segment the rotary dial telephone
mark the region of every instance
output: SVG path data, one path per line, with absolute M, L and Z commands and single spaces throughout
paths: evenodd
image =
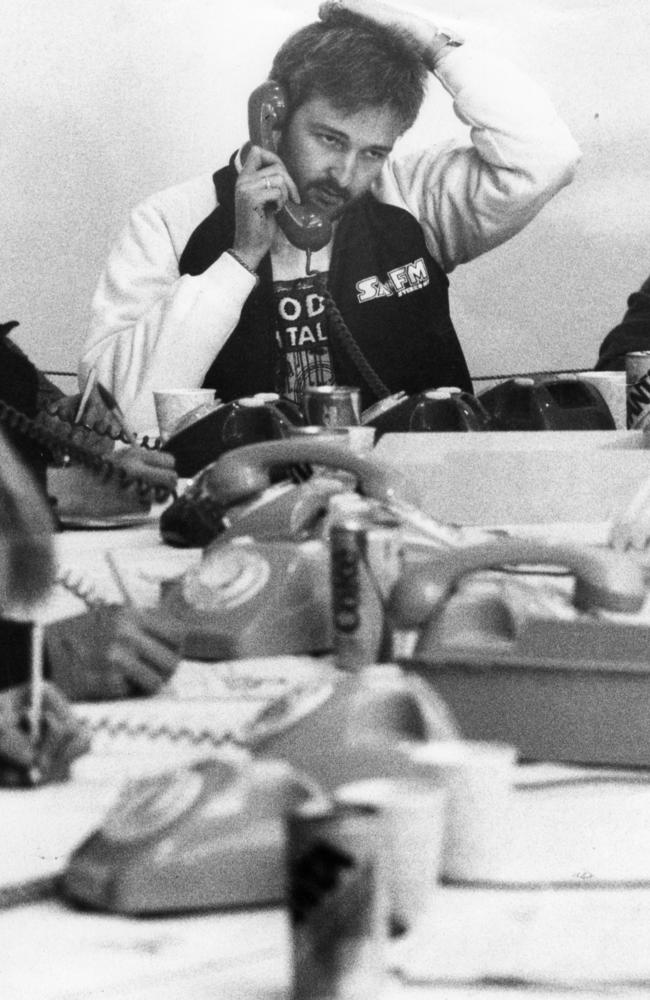
M 389 471 L 376 462 L 360 457 L 348 448 L 317 440 L 286 439 L 248 445 L 226 453 L 205 468 L 190 484 L 187 490 L 163 512 L 160 523 L 162 536 L 167 543 L 178 546 L 203 546 L 226 531 L 231 535 L 251 535 L 258 539 L 304 539 L 316 534 L 331 496 L 348 488 L 355 482 L 360 493 L 391 502 L 393 495 Z M 304 467 L 304 463 L 350 473 L 350 480 L 322 475 L 313 476 L 305 481 L 291 473 Z

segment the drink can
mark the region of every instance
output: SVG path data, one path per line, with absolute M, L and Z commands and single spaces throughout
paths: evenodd
M 373 502 L 352 493 L 331 497 L 329 534 L 334 651 L 337 665 L 343 669 L 356 670 L 385 658 L 389 636 L 384 608 L 388 594 L 401 569 L 402 542 L 401 531 L 395 519 L 373 506 Z
M 361 421 L 361 396 L 359 388 L 329 385 L 327 386 L 308 386 L 303 390 L 302 403 L 304 417 L 308 423 L 333 427 L 337 426 L 341 427 L 359 425 Z
M 378 996 L 385 984 L 386 896 L 381 852 L 382 820 L 378 810 L 372 806 L 311 800 L 290 813 L 287 822 L 287 853 L 289 884 L 289 904 L 292 932 L 293 976 L 292 1000 L 356 1000 Z
M 316 439 L 344 445 L 348 442 L 348 431 L 346 427 L 334 426 L 330 427 L 322 425 L 309 424 L 290 426 L 287 430 L 287 437 L 306 439 Z
M 639 351 L 626 354 L 627 425 L 629 429 L 642 429 L 650 424 L 650 351 Z

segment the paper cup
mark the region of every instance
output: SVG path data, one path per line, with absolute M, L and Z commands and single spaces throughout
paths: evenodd
M 612 415 L 617 429 L 623 430 L 627 429 L 627 412 L 626 375 L 625 371 L 584 371 L 577 374 L 578 379 L 592 385 L 600 392 Z
M 374 447 L 376 430 L 374 427 L 360 426 L 351 426 L 347 428 L 348 434 L 348 441 L 350 449 L 355 453 L 361 455 L 370 453 Z
M 463 882 L 500 881 L 507 873 L 510 800 L 515 775 L 516 751 L 514 747 L 504 744 L 474 741 L 432 741 L 410 744 L 408 754 L 420 777 L 446 790 L 446 824 L 443 842 L 441 872 L 445 879 Z
M 154 391 L 153 395 L 160 436 L 163 441 L 167 441 L 172 435 L 177 424 L 184 415 L 202 405 L 214 401 L 216 392 L 212 389 L 171 389 Z
M 335 792 L 336 801 L 348 804 L 371 806 L 378 809 L 383 827 L 383 843 L 381 863 L 390 919 L 394 929 L 407 930 L 427 907 L 438 882 L 445 825 L 445 790 L 417 780 L 405 779 L 372 778 L 342 785 Z

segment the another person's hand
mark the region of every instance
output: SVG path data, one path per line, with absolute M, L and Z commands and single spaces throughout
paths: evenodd
M 43 687 L 41 734 L 38 740 L 33 740 L 29 731 L 28 716 L 30 697 L 30 685 L 22 685 L 0 693 L 0 785 L 23 785 L 31 781 L 36 782 L 61 780 L 68 776 L 71 762 L 90 749 L 90 737 L 86 728 L 74 715 L 66 699 L 52 684 L 46 683 Z
M 171 492 L 176 488 L 178 481 L 178 476 L 176 472 L 174 456 L 170 452 L 152 450 L 137 446 L 133 446 L 116 452 L 112 459 L 114 464 L 125 471 L 131 478 L 140 477 L 151 484 Z
M 289 199 L 300 204 L 300 196 L 295 183 L 278 155 L 259 146 L 252 145 L 235 186 L 235 215 L 236 225 L 233 249 L 252 269 L 256 269 L 270 247 L 277 231 L 276 212 L 286 204 Z
M 157 609 L 132 609 L 117 605 L 106 605 L 83 615 L 48 625 L 45 638 L 50 676 L 71 700 L 102 700 L 153 694 L 172 676 L 179 662 L 185 630 Z

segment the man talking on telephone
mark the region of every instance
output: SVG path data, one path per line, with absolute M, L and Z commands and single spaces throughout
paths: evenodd
M 130 425 L 144 431 L 155 427 L 152 390 L 166 386 L 214 388 L 223 401 L 269 389 L 298 400 L 305 385 L 334 383 L 360 386 L 363 407 L 394 391 L 414 392 L 447 384 L 471 390 L 470 376 L 450 317 L 447 273 L 516 235 L 571 178 L 580 155 L 576 144 L 544 94 L 523 73 L 429 21 L 372 0 L 323 3 L 318 21 L 298 31 L 283 44 L 273 62 L 268 90 L 250 113 L 251 138 L 222 169 L 154 195 L 137 208 L 113 249 L 94 297 L 92 323 L 81 361 L 81 376 L 93 365 L 118 400 Z M 453 98 L 455 114 L 470 128 L 467 143 L 452 142 L 401 155 L 393 149 L 398 138 L 415 122 L 424 97 L 429 74 L 433 74 Z

